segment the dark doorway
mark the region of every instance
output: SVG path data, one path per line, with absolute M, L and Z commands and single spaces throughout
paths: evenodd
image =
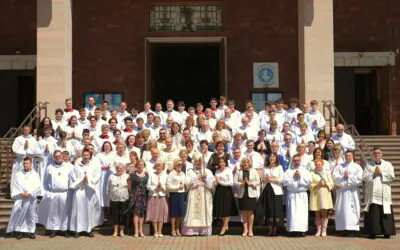
M 378 116 L 377 87 L 377 78 L 375 70 L 356 70 L 354 75 L 355 93 L 355 111 L 356 109 L 355 119 L 356 127 L 360 134 L 365 135 L 373 135 L 378 133 L 378 122 L 377 118 Z
M 219 97 L 221 89 L 221 79 L 220 70 L 221 58 L 220 44 L 156 44 L 152 50 L 152 77 L 152 96 L 153 102 L 160 102 L 164 104 L 169 98 L 175 101 L 184 101 L 187 107 L 194 106 L 198 101 L 204 104 L 208 104 L 210 97 Z
M 17 105 L 18 115 L 17 120 L 18 118 L 18 125 L 22 123 L 27 116 L 35 106 L 36 102 L 36 83 L 35 76 L 25 75 L 23 76 L 18 76 L 18 94 L 17 92 L 18 100 Z

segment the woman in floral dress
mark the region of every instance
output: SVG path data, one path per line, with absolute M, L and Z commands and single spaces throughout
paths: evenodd
M 144 237 L 143 229 L 143 225 L 145 213 L 147 209 L 147 197 L 148 193 L 147 189 L 147 185 L 149 177 L 146 171 L 144 171 L 145 167 L 145 162 L 142 160 L 138 160 L 136 164 L 136 171 L 130 174 L 130 178 L 128 182 L 128 186 L 130 194 L 130 200 L 127 208 L 127 212 L 132 212 L 134 217 L 133 221 L 135 230 L 134 235 L 135 238 L 139 236 Z

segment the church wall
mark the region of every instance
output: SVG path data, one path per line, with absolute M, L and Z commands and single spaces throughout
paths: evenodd
M 365 51 L 372 52 L 393 51 L 400 50 L 400 20 L 399 16 L 400 10 L 400 1 L 396 0 L 364 1 L 366 0 L 334 0 L 334 39 L 335 51 L 340 52 L 361 52 Z M 393 104 L 393 109 L 397 114 L 397 128 L 400 133 L 400 99 L 398 98 L 400 95 L 400 57 L 396 56 L 396 66 L 391 70 L 392 76 L 391 89 L 390 93 Z M 382 75 L 387 73 L 388 69 L 382 69 Z M 387 103 L 384 99 L 382 102 Z
M 167 33 L 149 32 L 149 7 L 152 2 L 160 3 L 164 2 L 173 3 L 181 1 L 149 1 L 141 0 L 131 1 L 127 0 L 113 1 L 101 1 L 93 0 L 79 1 L 75 0 L 72 5 L 73 21 L 73 96 L 77 105 L 83 105 L 83 92 L 97 91 L 124 92 L 129 107 L 134 101 L 140 104 L 144 102 L 145 62 L 144 41 L 145 37 L 179 36 L 227 36 L 227 67 L 228 97 L 237 101 L 238 106 L 243 108 L 245 100 L 250 99 L 252 91 L 263 91 L 263 89 L 253 89 L 253 81 L 252 66 L 253 62 L 278 62 L 280 74 L 280 88 L 272 91 L 283 92 L 285 100 L 298 95 L 298 65 L 297 2 L 290 0 L 275 1 L 271 0 L 253 2 L 232 0 L 220 1 L 224 6 L 225 28 L 223 32 L 209 33 Z M 201 1 L 201 3 L 215 3 L 215 1 Z
M 2 0 L 0 4 L 0 55 L 14 55 L 18 49 L 21 54 L 36 55 L 36 15 L 37 11 L 36 6 L 36 1 L 26 0 Z

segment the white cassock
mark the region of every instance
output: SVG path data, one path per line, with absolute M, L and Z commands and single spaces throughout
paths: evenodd
M 40 151 L 40 156 L 42 160 L 38 167 L 38 173 L 42 183 L 41 196 L 43 196 L 45 191 L 43 184 L 44 182 L 44 174 L 45 176 L 47 166 L 53 161 L 53 153 L 55 149 L 57 142 L 57 141 L 54 137 L 50 136 L 48 137 L 43 137 L 38 143 L 38 144 Z M 48 147 L 48 151 L 46 153 L 46 146 Z
M 7 228 L 7 233 L 14 232 L 34 233 L 36 228 L 37 218 L 36 209 L 37 197 L 40 193 L 41 188 L 41 184 L 39 176 L 34 170 L 27 172 L 23 170 L 16 174 L 11 184 L 11 198 L 15 200 L 9 222 Z M 31 194 L 29 198 L 23 198 L 21 193 L 25 193 Z
M 100 168 L 91 161 L 87 164 L 82 164 L 81 160 L 79 160 L 71 172 L 69 178 L 69 188 L 74 190 L 72 197 L 72 203 L 70 223 L 70 230 L 76 232 L 91 232 L 91 229 L 103 223 L 102 212 L 99 196 L 98 187 L 101 175 Z M 83 179 L 86 174 L 88 179 L 87 183 L 83 183 Z
M 335 218 L 336 230 L 340 231 L 345 230 L 355 230 L 359 231 L 360 211 L 360 191 L 358 187 L 362 185 L 363 175 L 363 170 L 360 165 L 353 162 L 353 161 L 349 163 L 345 162 L 340 165 L 336 166 L 334 170 L 332 175 L 335 185 L 339 187 L 336 191 Z M 345 171 L 349 172 L 348 173 L 348 178 L 343 177 Z
M 109 166 L 109 169 L 101 169 L 100 186 L 99 184 L 100 190 L 100 202 L 102 207 L 110 207 L 110 200 L 107 194 L 107 185 L 110 175 L 116 172 L 113 163 L 114 163 L 115 153 L 112 152 L 108 153 L 103 152 L 97 155 L 100 162 L 100 166 Z
M 71 208 L 71 202 L 72 190 L 69 189 L 69 178 L 71 171 L 75 168 L 72 164 L 63 162 L 61 165 L 55 163 L 48 165 L 44 178 L 44 187 L 45 191 L 38 210 L 38 223 L 43 225 L 48 230 L 59 230 L 64 231 L 68 230 L 68 225 Z
M 308 232 L 308 200 L 307 191 L 309 186 L 312 182 L 312 177 L 309 171 L 302 167 L 297 168 L 299 169 L 289 169 L 284 174 L 283 186 L 286 186 L 287 192 L 286 209 L 286 213 L 287 219 L 286 228 L 288 232 Z M 300 171 L 300 177 L 298 178 L 294 177 L 296 170 Z
M 23 158 L 27 157 L 31 157 L 32 159 L 32 169 L 37 172 L 39 171 L 36 167 L 36 163 L 34 158 L 36 155 L 40 155 L 40 149 L 36 139 L 31 135 L 26 136 L 22 135 L 17 137 L 13 143 L 12 148 L 13 151 L 16 155 L 16 160 L 13 165 L 12 172 L 12 177 L 11 182 L 12 182 L 18 172 L 19 173 L 22 169 L 23 171 Z M 25 146 L 26 141 L 28 141 L 28 147 L 29 148 L 25 149 L 24 144 Z M 12 190 L 13 186 L 11 184 L 11 192 L 14 191 Z

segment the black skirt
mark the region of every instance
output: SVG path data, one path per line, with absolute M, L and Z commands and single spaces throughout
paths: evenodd
M 369 207 L 368 211 L 365 215 L 364 229 L 366 234 L 385 235 L 395 235 L 396 233 L 395 225 L 394 220 L 394 216 L 392 206 L 390 206 L 391 212 L 391 214 L 384 214 L 383 211 L 383 205 L 371 204 Z
M 217 185 L 213 201 L 213 214 L 214 218 L 237 216 L 238 214 L 236 206 L 233 195 L 232 188 L 228 186 Z
M 270 183 L 268 183 L 264 189 L 259 200 L 259 201 L 263 203 L 264 212 L 266 224 L 268 226 L 283 227 L 284 223 L 283 202 L 282 197 L 283 199 L 282 195 L 275 195 L 274 191 Z
M 239 201 L 239 210 L 244 211 L 254 211 L 256 207 L 257 198 L 250 198 L 248 195 L 248 186 L 246 183 L 243 197 L 238 199 Z

